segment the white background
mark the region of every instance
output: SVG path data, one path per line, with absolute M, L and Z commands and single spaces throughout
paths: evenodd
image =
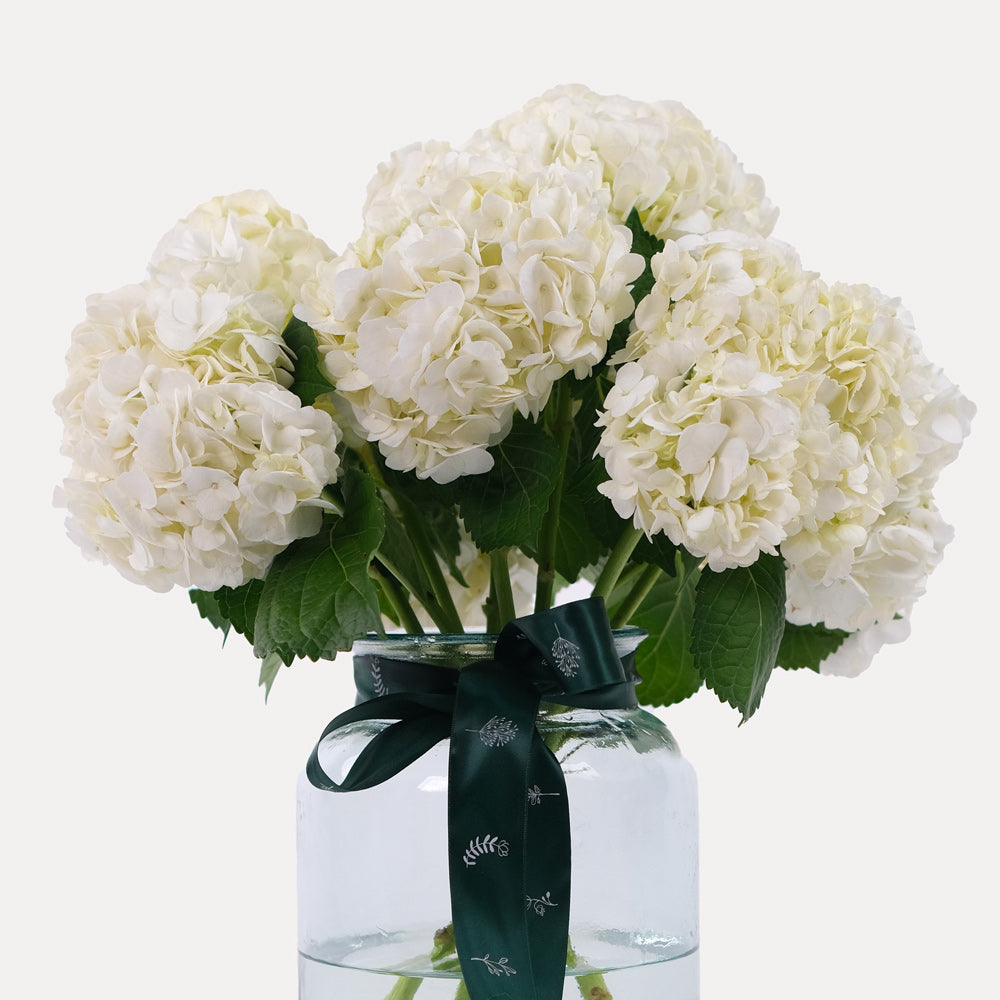
M 265 708 L 248 648 L 235 640 L 225 650 L 179 592 L 163 597 L 125 583 L 112 570 L 85 562 L 66 539 L 50 493 L 67 470 L 50 401 L 64 381 L 62 357 L 88 294 L 139 279 L 153 243 L 179 217 L 214 194 L 264 186 L 337 249 L 355 235 L 366 180 L 392 148 L 431 137 L 458 141 L 556 83 L 580 81 L 599 91 L 684 102 L 764 180 L 782 213 L 776 232 L 829 280 L 867 281 L 904 298 L 931 357 L 980 405 L 971 440 L 939 486 L 939 503 L 957 536 L 914 614 L 912 636 L 856 681 L 783 674 L 773 679 L 757 717 L 738 730 L 736 714 L 705 693 L 665 715 L 700 777 L 702 815 L 703 998 L 750 996 L 778 1000 L 995 998 L 997 922 L 997 567 L 998 203 L 994 31 L 983 3 L 629 3 L 457 3 L 90 3 L 36 4 L 6 17 L 2 73 L 4 382 L 2 744 L 0 994 L 25 1000 L 100 995 L 104 1000 L 237 997 L 291 1000 L 295 994 L 293 783 L 318 730 L 349 701 L 346 664 L 298 664 L 281 675 Z

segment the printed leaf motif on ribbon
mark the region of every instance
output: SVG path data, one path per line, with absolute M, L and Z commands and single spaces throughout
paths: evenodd
M 543 797 L 552 796 L 559 797 L 559 792 L 542 792 L 539 786 L 536 783 L 532 788 L 528 789 L 527 794 L 529 804 L 533 806 L 540 805 Z
M 371 671 L 374 691 L 376 696 L 380 697 L 388 694 L 388 689 L 383 679 L 381 665 L 378 658 L 373 658 L 371 666 Z
M 498 837 L 487 834 L 482 837 L 471 840 L 468 847 L 463 856 L 463 861 L 467 867 L 473 867 L 477 863 L 475 859 L 487 854 L 495 854 L 501 857 L 507 857 L 509 853 L 509 842 Z
M 509 958 L 503 957 L 496 961 L 492 961 L 488 953 L 483 957 L 473 957 L 472 961 L 482 962 L 487 968 L 491 975 L 499 976 L 503 975 L 508 977 L 517 974 L 516 969 L 509 965 Z
M 558 669 L 567 677 L 574 677 L 580 666 L 580 652 L 579 647 L 561 636 L 552 645 L 552 656 Z
M 549 907 L 559 906 L 551 898 L 548 890 L 543 897 L 537 898 L 526 896 L 527 908 L 532 909 L 539 915 L 544 917 Z
M 518 730 L 517 725 L 510 720 L 500 716 L 493 716 L 480 730 L 467 730 L 471 732 L 478 732 L 484 745 L 491 748 L 498 747 L 504 747 L 516 737 Z

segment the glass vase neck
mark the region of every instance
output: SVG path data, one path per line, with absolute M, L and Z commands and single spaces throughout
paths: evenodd
M 371 635 L 354 643 L 353 654 L 361 656 L 380 656 L 401 660 L 411 660 L 457 667 L 478 660 L 491 659 L 498 637 L 495 633 L 441 633 L 409 634 L 391 633 L 384 636 Z M 622 658 L 634 652 L 648 633 L 634 626 L 613 631 L 615 652 Z

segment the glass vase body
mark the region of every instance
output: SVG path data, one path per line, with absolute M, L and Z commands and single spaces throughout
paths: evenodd
M 571 826 L 570 946 L 564 995 L 569 1000 L 598 985 L 616 1000 L 698 1000 L 698 824 L 695 774 L 659 718 L 641 709 L 580 709 L 543 703 L 537 722 L 539 732 L 560 763 L 566 780 Z M 453 1000 L 462 975 L 446 943 L 451 916 L 447 848 L 447 800 L 449 745 L 446 739 L 387 781 L 364 791 L 337 793 L 316 789 L 303 774 L 298 784 L 297 817 L 299 1000 L 393 1000 L 415 996 L 420 1000 Z M 394 636 L 355 643 L 355 654 L 442 664 L 455 667 L 491 657 L 495 636 Z M 339 782 L 372 737 L 391 723 L 377 720 L 353 723 L 325 737 L 318 752 L 325 772 Z M 644 633 L 629 628 L 615 633 L 615 646 L 621 657 L 635 649 Z

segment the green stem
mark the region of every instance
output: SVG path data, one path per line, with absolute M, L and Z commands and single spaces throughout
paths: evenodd
M 383 557 L 381 552 L 377 553 L 378 558 L 411 594 L 419 599 L 440 630 L 445 633 L 460 633 L 465 632 L 449 589 L 426 531 L 420 511 L 408 498 L 398 495 L 386 483 L 370 445 L 366 444 L 358 452 L 367 472 L 371 475 L 381 493 L 390 499 L 394 508 L 391 512 L 399 517 L 406 529 L 407 536 L 431 586 L 433 598 L 423 593 L 397 571 L 397 567 Z
M 593 595 L 608 598 L 613 590 L 632 553 L 643 534 L 642 529 L 628 525 L 613 548 L 594 586 Z
M 513 620 L 516 616 L 509 569 L 507 549 L 497 549 L 490 553 L 491 588 L 496 600 L 496 610 L 499 622 L 504 624 Z
M 398 583 L 403 591 L 419 601 L 436 623 L 441 611 L 424 588 L 418 586 L 415 580 L 410 577 L 389 557 L 380 549 L 375 552 L 375 559 Z
M 483 606 L 484 611 L 486 615 L 486 634 L 498 634 L 504 623 L 500 617 L 495 585 L 492 579 L 492 573 L 488 594 Z
M 612 994 L 608 989 L 606 981 L 602 973 L 594 972 L 575 978 L 582 997 L 586 1000 L 613 1000 Z
M 611 622 L 613 628 L 622 628 L 626 626 L 633 615 L 638 609 L 662 573 L 661 568 L 651 564 L 647 564 L 641 573 L 638 579 L 614 613 Z
M 380 549 L 375 552 L 375 558 L 384 570 L 394 578 L 405 594 L 407 592 L 422 603 L 434 620 L 440 613 L 439 609 L 429 606 L 427 595 L 394 561 Z M 370 447 L 366 445 L 363 450 L 358 452 L 367 471 L 371 476 L 380 492 L 394 501 Z M 332 505 L 336 513 L 343 515 L 344 511 L 341 501 L 330 488 L 326 486 L 321 494 L 322 498 Z M 418 633 L 423 631 L 417 622 Z M 389 513 L 396 514 L 394 509 Z
M 343 515 L 344 509 L 339 497 L 327 486 L 323 488 L 320 495 L 321 499 L 331 504 L 335 512 L 339 515 Z
M 593 972 L 575 977 L 581 996 L 586 1000 L 614 1000 L 608 988 L 602 972 Z M 567 952 L 567 966 L 572 969 L 578 965 L 579 959 L 570 942 Z
M 625 568 L 619 577 L 612 591 L 606 598 L 609 614 L 611 608 L 617 606 L 636 584 L 643 572 L 646 564 L 637 564 L 631 561 Z
M 463 978 L 459 983 L 454 1000 L 470 1000 L 470 995 Z
M 407 499 L 397 497 L 402 517 L 411 541 L 431 586 L 441 616 L 435 618 L 435 622 L 443 633 L 463 633 L 464 629 L 449 588 L 424 526 L 423 520 L 417 508 Z
M 384 566 L 376 562 L 375 567 L 376 579 L 386 599 L 393 609 L 401 626 L 410 634 L 423 634 L 423 629 L 414 611 L 407 598 L 406 593 L 395 578 Z
M 431 952 L 431 966 L 440 974 L 455 972 L 460 972 L 460 963 L 456 953 L 453 924 L 448 924 L 447 926 L 438 930 L 434 937 L 434 946 Z
M 562 500 L 565 484 L 567 459 L 572 432 L 574 428 L 572 394 L 563 382 L 557 382 L 553 391 L 555 398 L 555 415 L 554 430 L 559 452 L 556 480 L 539 536 L 535 608 L 536 612 L 547 610 L 552 606 L 555 587 L 555 560 Z
M 386 995 L 385 1000 L 411 1000 L 415 995 L 422 984 L 423 980 L 419 978 L 405 977 L 398 977 L 389 993 Z

